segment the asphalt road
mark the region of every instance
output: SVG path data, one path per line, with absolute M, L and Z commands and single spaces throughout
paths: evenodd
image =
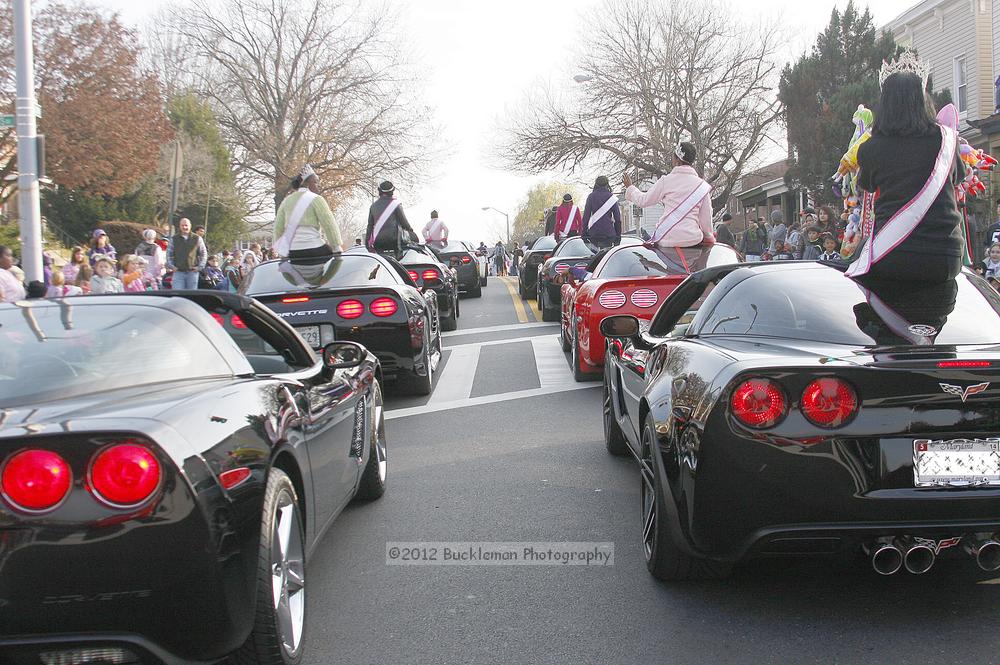
M 939 561 L 927 575 L 878 577 L 864 561 L 768 561 L 743 565 L 725 582 L 665 585 L 646 572 L 640 545 L 639 476 L 632 461 L 607 455 L 603 446 L 599 384 L 574 384 L 553 327 L 534 323 L 540 316 L 522 308 L 501 281 L 492 278 L 481 299 L 463 299 L 458 332 L 450 333 L 432 397 L 388 399 L 389 484 L 386 495 L 376 503 L 350 506 L 338 519 L 308 565 L 307 665 L 414 663 L 827 663 L 1000 662 L 1000 633 L 993 631 L 1000 604 L 1000 577 L 980 572 L 970 560 Z M 387 566 L 387 541 L 589 541 L 614 543 L 612 566 Z

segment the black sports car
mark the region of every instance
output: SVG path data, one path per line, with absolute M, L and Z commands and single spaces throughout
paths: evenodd
M 460 241 L 449 241 L 447 245 L 433 244 L 429 245 L 430 249 L 436 254 L 441 262 L 455 270 L 457 278 L 459 291 L 471 297 L 482 297 L 482 287 L 486 285 L 486 274 L 482 273 L 480 261 L 478 260 L 476 250 Z
M 298 663 L 303 654 L 307 583 L 305 562 L 334 518 L 352 498 L 375 499 L 384 493 L 387 471 L 380 368 L 377 359 L 356 343 L 334 342 L 319 357 L 288 324 L 251 299 L 221 292 L 165 292 L 150 295 L 95 296 L 0 305 L 0 628 L 0 661 L 7 663 L 208 663 L 235 653 L 239 663 Z M 259 341 L 246 352 L 226 331 L 234 326 Z
M 431 393 L 433 374 L 440 358 L 441 345 L 437 295 L 430 286 L 418 287 L 399 263 L 383 255 L 360 249 L 326 257 L 298 261 L 284 260 L 267 261 L 254 268 L 240 286 L 240 293 L 257 299 L 294 326 L 313 348 L 320 348 L 333 341 L 347 340 L 361 343 L 378 357 L 387 379 L 404 379 L 415 394 L 426 395 Z
M 970 273 L 941 284 L 855 282 L 836 267 L 808 261 L 715 267 L 693 274 L 670 295 L 645 331 L 630 315 L 604 318 L 601 331 L 609 339 L 604 388 L 605 435 L 608 449 L 615 454 L 633 454 L 640 463 L 644 545 L 649 571 L 663 580 L 723 576 L 734 562 L 756 556 L 866 554 L 879 574 L 927 572 L 938 556 L 970 554 L 984 570 L 1000 570 L 1000 312 L 1000 297 L 983 279 Z
M 561 311 L 561 277 L 566 274 L 573 268 L 585 269 L 597 250 L 578 236 L 572 236 L 560 242 L 552 252 L 552 256 L 538 266 L 536 282 L 537 304 L 542 314 L 543 321 L 559 322 Z
M 410 245 L 398 260 L 418 288 L 426 288 L 434 291 L 437 295 L 437 300 L 442 330 L 449 331 L 457 329 L 457 319 L 459 315 L 459 295 L 456 271 L 440 261 L 433 251 L 425 245 Z
M 548 235 L 537 238 L 521 259 L 518 272 L 519 292 L 522 299 L 535 298 L 537 294 L 538 267 L 551 256 L 557 244 L 554 235 Z

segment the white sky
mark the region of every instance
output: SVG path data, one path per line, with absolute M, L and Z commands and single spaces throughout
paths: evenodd
M 439 210 L 442 220 L 451 228 L 453 237 L 492 243 L 505 235 L 503 217 L 493 212 L 482 212 L 481 207 L 492 206 L 513 215 L 532 184 L 547 179 L 544 175 L 526 176 L 504 171 L 491 152 L 499 119 L 523 100 L 525 93 L 538 81 L 571 82 L 574 56 L 581 36 L 578 31 L 579 18 L 598 10 L 601 0 L 505 0 L 499 3 L 481 0 L 387 0 L 401 15 L 416 62 L 425 69 L 428 86 L 424 93 L 442 129 L 440 140 L 451 156 L 431 168 L 427 181 L 418 191 L 397 191 L 412 223 L 421 228 L 431 209 Z M 817 33 L 827 24 L 834 5 L 844 8 L 847 0 L 734 0 L 729 5 L 734 13 L 747 20 L 774 19 L 787 26 L 787 59 L 792 59 L 808 48 Z M 125 22 L 139 25 L 162 4 L 159 0 L 88 0 L 92 3 L 120 12 Z M 918 0 L 870 0 L 870 8 L 879 26 L 916 4 Z M 590 181 L 593 174 L 577 174 L 572 181 Z

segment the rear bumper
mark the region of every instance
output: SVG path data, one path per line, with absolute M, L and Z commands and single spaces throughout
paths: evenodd
M 39 654 L 50 653 L 71 652 L 81 649 L 122 649 L 126 658 L 126 663 L 161 663 L 165 665 L 206 665 L 222 662 L 218 657 L 208 660 L 194 660 L 171 653 L 139 635 L 124 633 L 116 634 L 101 634 L 75 635 L 50 635 L 43 637 L 21 636 L 23 637 L 0 638 L 0 651 L 3 663 L 7 665 L 39 665 L 42 661 Z
M 467 291 L 475 288 L 479 286 L 480 280 L 478 264 L 474 263 L 468 264 L 461 264 L 456 268 L 458 285 L 460 291 Z

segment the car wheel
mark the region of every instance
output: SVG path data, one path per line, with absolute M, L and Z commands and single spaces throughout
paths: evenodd
M 272 469 L 269 473 L 263 504 L 260 542 L 258 555 L 256 608 L 252 633 L 233 659 L 239 665 L 295 665 L 302 660 L 304 639 L 306 602 L 304 536 L 295 488 L 287 475 L 279 469 Z
M 480 282 L 480 287 L 486 287 L 487 285 L 487 276 L 482 276 Z
M 572 330 L 571 359 L 574 380 L 578 382 L 585 382 L 590 380 L 590 376 L 584 373 L 581 368 L 578 340 L 576 327 L 574 323 Z
M 468 295 L 471 297 L 477 298 L 482 296 L 482 284 L 480 283 L 474 287 L 468 290 Z
M 381 389 L 378 381 L 373 381 L 370 432 L 370 455 L 355 495 L 356 500 L 371 501 L 379 498 L 384 495 L 387 477 L 387 459 L 383 401 Z
M 522 300 L 528 300 L 528 293 L 524 286 L 523 279 L 519 278 L 518 285 L 519 295 Z
M 414 372 L 411 376 L 412 393 L 419 396 L 431 395 L 433 384 L 433 373 L 431 368 L 432 356 L 430 336 L 430 323 L 425 321 L 425 328 L 423 338 L 422 363 L 426 370 L 426 376 L 422 376 Z
M 561 345 L 563 352 L 567 352 L 571 350 L 571 345 L 570 341 L 567 336 L 567 331 L 566 326 L 564 321 L 560 320 L 560 337 Z
M 556 309 L 551 307 L 548 301 L 547 290 L 544 286 L 540 289 L 541 296 L 541 300 L 538 304 L 542 314 L 542 321 L 547 322 L 554 322 L 559 320 L 559 311 Z
M 628 454 L 628 446 L 623 433 L 615 417 L 612 393 L 610 387 L 610 383 L 607 371 L 606 370 L 603 385 L 603 421 L 606 446 L 609 453 L 616 456 L 623 456 Z
M 641 481 L 641 506 L 643 549 L 649 572 L 655 577 L 663 581 L 707 580 L 724 578 L 731 572 L 731 566 L 684 553 L 671 539 L 668 520 L 662 517 L 665 513 L 664 489 L 653 451 L 656 439 L 654 418 L 649 414 L 646 419 L 642 439 L 642 451 L 640 463 Z
M 452 304 L 450 316 L 440 319 L 441 330 L 448 331 L 453 331 L 457 329 L 457 319 L 458 315 L 457 310 L 457 297 Z

